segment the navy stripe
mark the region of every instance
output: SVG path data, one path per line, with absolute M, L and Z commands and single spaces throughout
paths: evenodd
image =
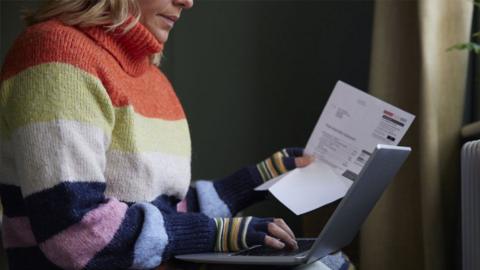
M 198 212 L 200 211 L 198 197 L 196 188 L 190 187 L 188 191 L 186 196 L 187 206 L 187 211 L 190 212 Z
M 127 211 L 123 222 L 110 243 L 89 262 L 85 269 L 127 269 L 132 265 L 134 257 L 133 252 L 135 246 L 135 242 L 141 231 L 144 218 L 143 211 L 135 207 L 131 207 Z
M 150 203 L 152 204 L 158 208 L 162 213 L 168 214 L 172 214 L 177 212 L 176 210 L 176 206 L 180 200 L 173 196 L 164 195 L 160 195 L 162 196 L 159 196 L 154 200 Z
M 285 149 L 289 156 L 292 157 L 300 157 L 304 155 L 304 148 L 298 147 L 290 147 L 292 148 L 287 148 Z
M 41 250 L 37 247 L 30 247 L 28 248 L 11 248 L 6 250 L 8 261 L 9 269 L 12 270 L 40 269 L 59 270 L 61 269 L 48 260 L 44 255 Z
M 26 203 L 34 234 L 38 242 L 42 242 L 61 231 L 80 221 L 87 212 L 98 207 L 98 205 L 105 202 L 104 192 L 106 187 L 105 183 L 93 182 L 64 182 L 49 189 L 31 195 L 25 198 Z
M 16 186 L 0 184 L 0 194 L 1 200 L 3 207 L 3 214 L 9 217 L 25 216 L 27 215 L 25 203 L 20 188 Z
M 236 172 L 234 174 L 214 182 L 214 186 L 219 196 L 225 203 L 228 207 L 232 216 L 236 215 L 239 211 L 256 202 L 263 200 L 268 193 L 266 191 L 262 192 L 254 191 L 254 188 L 264 182 L 255 166 L 250 166 Z
M 286 157 L 282 159 L 283 161 L 283 163 L 285 167 L 288 171 L 292 170 L 296 168 L 295 158 L 293 157 Z
M 169 242 L 163 255 L 163 260 L 166 261 L 173 255 L 207 252 L 209 251 L 213 251 L 216 235 L 216 228 L 215 221 L 203 214 L 193 213 L 178 213 L 180 214 L 164 215 L 164 222 L 166 231 L 167 231 Z

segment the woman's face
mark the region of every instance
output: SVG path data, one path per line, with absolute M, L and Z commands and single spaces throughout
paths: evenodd
M 160 43 L 164 43 L 167 41 L 170 30 L 172 29 L 175 23 L 180 17 L 182 10 L 191 8 L 193 5 L 193 0 L 138 0 L 142 15 L 140 21 L 156 38 Z

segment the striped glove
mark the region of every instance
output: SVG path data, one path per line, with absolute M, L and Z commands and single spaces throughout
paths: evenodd
M 263 245 L 265 241 L 265 238 L 268 233 L 268 224 L 273 222 L 273 218 L 240 217 L 233 218 L 215 218 L 217 230 L 215 246 L 214 248 L 216 252 L 230 252 L 237 251 L 248 248 L 255 245 Z
M 273 154 L 272 156 L 257 164 L 256 167 L 260 174 L 263 181 L 264 182 L 296 168 L 297 166 L 295 159 L 303 156 L 304 148 L 286 148 Z M 307 164 L 311 163 L 311 158 L 306 157 L 306 161 L 303 162 Z

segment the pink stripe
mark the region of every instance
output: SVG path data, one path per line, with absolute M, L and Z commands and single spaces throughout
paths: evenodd
M 81 269 L 85 267 L 90 260 L 110 242 L 120 226 L 124 218 L 127 209 L 127 205 L 115 199 L 111 199 L 106 203 L 101 205 L 97 208 L 87 213 L 80 222 L 68 228 L 39 245 L 41 249 L 50 260 L 59 266 L 66 269 Z
M 179 202 L 176 207 L 177 208 L 177 212 L 179 212 L 183 213 L 187 212 L 187 204 L 186 197 L 185 199 Z
M 30 247 L 37 245 L 35 238 L 33 234 L 29 218 L 27 217 L 15 217 L 11 218 L 3 216 L 2 224 L 2 228 L 3 242 L 5 248 Z

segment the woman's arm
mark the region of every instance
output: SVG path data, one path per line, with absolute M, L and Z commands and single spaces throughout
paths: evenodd
M 115 119 L 114 110 L 106 91 L 99 79 L 72 65 L 57 63 L 48 63 L 34 66 L 2 82 L 0 106 L 2 129 L 2 147 L 10 148 L 14 160 L 15 178 L 1 181 L 9 181 L 8 185 L 20 189 L 26 207 L 23 219 L 21 213 L 12 213 L 5 221 L 24 220 L 25 228 L 33 233 L 35 243 L 49 260 L 64 269 L 151 269 L 176 254 L 213 250 L 216 228 L 215 222 L 205 215 L 196 213 L 179 214 L 175 212 L 166 212 L 149 203 L 137 203 L 129 206 L 115 198 L 105 196 L 106 182 L 104 174 L 106 166 L 106 152 L 110 144 L 113 126 Z
M 312 160 L 309 156 L 303 156 L 303 148 L 287 148 L 275 153 L 270 157 L 259 163 L 253 166 L 248 166 L 240 170 L 229 176 L 213 181 L 197 181 L 194 186 L 189 189 L 186 199 L 179 204 L 186 205 L 188 210 L 192 212 L 201 212 L 211 217 L 231 217 L 243 209 L 256 202 L 263 200 L 268 192 L 262 192 L 254 191 L 254 188 L 271 179 L 298 167 L 306 167 Z
M 257 177 L 252 177 L 252 174 L 258 174 L 253 165 L 242 169 L 227 177 L 213 181 L 200 180 L 195 182 L 193 187 L 189 188 L 186 198 L 178 204 L 185 205 L 188 212 L 200 212 L 210 217 L 231 217 L 236 215 L 239 211 L 255 202 L 263 200 L 267 193 L 254 191 L 254 188 L 261 183 Z

